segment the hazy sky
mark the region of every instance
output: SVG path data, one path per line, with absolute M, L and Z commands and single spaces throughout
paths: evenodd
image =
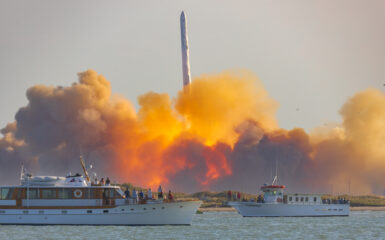
M 190 59 L 192 76 L 243 68 L 251 70 L 261 79 L 271 96 L 279 102 L 278 118 L 280 126 L 285 128 L 302 127 L 308 130 L 329 121 L 340 121 L 338 111 L 347 98 L 356 92 L 371 87 L 384 89 L 385 77 L 385 0 L 327 0 L 311 1 L 307 0 L 223 1 L 94 1 L 34 1 L 0 0 L 0 128 L 14 120 L 14 115 L 19 108 L 27 103 L 25 92 L 30 86 L 38 84 L 66 86 L 77 80 L 77 73 L 91 68 L 102 74 L 111 82 L 113 92 L 125 96 L 135 104 L 137 96 L 149 91 L 166 92 L 174 97 L 182 85 L 179 17 L 182 10 L 187 13 L 190 48 Z

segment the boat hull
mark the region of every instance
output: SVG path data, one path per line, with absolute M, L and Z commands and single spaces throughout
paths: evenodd
M 348 216 L 350 211 L 349 204 L 285 204 L 281 203 L 273 204 L 264 203 L 246 202 L 230 202 L 229 205 L 233 207 L 244 217 L 308 217 L 315 216 L 313 217 L 324 216 Z
M 200 201 L 189 201 L 185 202 L 156 203 L 152 204 L 136 204 L 117 206 L 113 208 L 104 208 L 70 209 L 66 208 L 60 209 L 9 209 L 0 209 L 0 224 L 8 224 L 17 225 L 21 224 L 34 225 L 117 225 L 190 225 L 193 217 L 201 203 Z

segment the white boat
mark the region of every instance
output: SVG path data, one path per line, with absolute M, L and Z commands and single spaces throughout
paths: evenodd
M 285 185 L 279 185 L 276 183 L 277 177 L 275 177 L 272 184 L 262 186 L 263 196 L 256 201 L 233 201 L 228 203 L 228 205 L 232 206 L 244 217 L 288 217 L 333 216 L 348 216 L 350 210 L 348 201 L 342 199 L 336 200 L 322 200 L 319 194 L 284 194 Z
M 116 186 L 94 185 L 89 180 L 88 174 L 85 170 L 86 177 L 79 175 L 63 177 L 42 176 L 38 177 L 23 174 L 20 186 L 8 186 L 0 187 L 0 224 L 13 224 L 46 225 L 54 224 L 87 225 L 190 225 L 193 217 L 202 201 L 176 201 L 148 199 L 139 200 L 130 198 L 126 199 L 120 187 Z

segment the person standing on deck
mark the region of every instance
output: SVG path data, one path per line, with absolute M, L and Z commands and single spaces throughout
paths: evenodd
M 168 195 L 168 200 L 173 201 L 174 199 L 173 195 L 172 194 L 170 189 Z
M 99 182 L 101 186 L 104 186 L 105 185 L 104 178 L 101 178 L 100 182 Z
M 147 193 L 148 195 L 148 199 L 152 199 L 152 193 L 151 188 L 149 188 Z
M 126 199 L 129 199 L 130 197 L 130 192 L 128 187 L 126 187 L 125 196 Z
M 158 192 L 158 199 L 160 199 L 158 200 L 163 199 L 163 193 L 161 185 L 159 185 Z
M 135 188 L 134 187 L 132 194 L 132 196 L 135 202 L 137 202 L 137 200 L 138 196 Z

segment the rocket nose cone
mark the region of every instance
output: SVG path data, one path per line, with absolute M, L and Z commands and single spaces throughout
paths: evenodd
M 183 10 L 180 17 L 181 19 L 185 19 L 185 14 Z

